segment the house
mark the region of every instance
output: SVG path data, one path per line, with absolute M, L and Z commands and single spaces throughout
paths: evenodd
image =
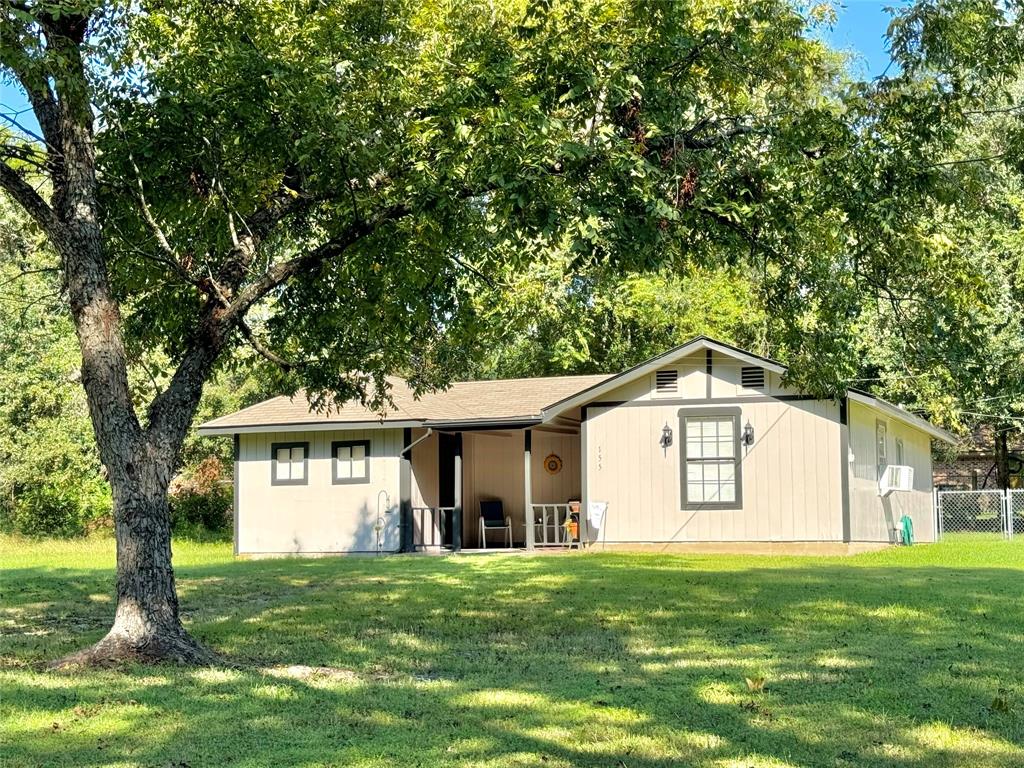
M 1000 490 L 995 451 L 996 435 L 992 425 L 982 424 L 974 430 L 968 442 L 955 451 L 944 451 L 938 456 L 934 466 L 933 481 L 937 490 Z M 1018 433 L 1008 434 L 1008 467 L 1010 471 L 1009 484 L 1011 488 L 1024 488 L 1024 438 Z
M 391 379 L 393 406 L 384 417 L 352 402 L 326 412 L 312 411 L 303 396 L 275 398 L 201 425 L 201 435 L 233 435 L 235 448 L 235 552 L 248 555 L 380 552 L 515 546 L 531 549 L 573 543 L 614 547 L 790 549 L 839 552 L 891 543 L 902 516 L 911 517 L 917 541 L 933 541 L 931 441 L 952 441 L 951 435 L 901 408 L 855 390 L 835 400 L 818 399 L 785 385 L 783 364 L 701 336 L 618 375 L 463 382 L 417 399 L 401 379 Z M 481 524 L 481 501 L 488 503 L 489 525 Z

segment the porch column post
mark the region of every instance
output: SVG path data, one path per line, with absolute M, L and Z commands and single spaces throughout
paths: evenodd
M 411 451 L 409 447 L 412 442 L 412 429 L 407 427 L 403 432 L 403 450 L 400 455 L 399 503 L 400 551 L 405 552 L 412 551 L 412 535 L 411 474 Z
M 454 486 L 453 513 L 452 550 L 457 553 L 462 547 L 462 519 L 463 515 L 462 500 L 463 485 L 462 466 L 463 434 L 460 432 L 455 435 L 454 446 Z
M 524 434 L 524 516 L 526 529 L 525 534 L 525 542 L 527 550 L 535 550 L 535 530 L 533 518 L 532 501 L 531 464 L 532 440 L 532 433 L 531 429 L 525 429 Z
M 588 490 L 588 462 L 589 458 L 587 412 L 587 406 L 584 405 L 581 409 L 580 438 L 580 461 L 581 483 L 579 525 L 580 549 L 590 544 L 590 536 L 588 514 L 589 495 Z
M 239 555 L 239 537 L 240 527 L 239 522 L 240 492 L 240 476 L 239 476 L 241 453 L 240 442 L 240 434 L 236 432 L 233 436 L 233 552 L 233 556 Z

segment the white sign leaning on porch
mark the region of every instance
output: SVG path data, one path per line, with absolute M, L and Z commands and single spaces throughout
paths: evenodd
M 593 501 L 588 503 L 587 517 L 589 525 L 593 528 L 599 530 L 603 527 L 603 522 L 608 506 L 608 502 L 598 501 Z

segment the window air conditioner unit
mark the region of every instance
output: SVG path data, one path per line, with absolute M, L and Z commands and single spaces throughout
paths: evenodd
M 884 497 L 893 492 L 908 492 L 913 490 L 914 472 L 914 468 L 909 466 L 901 465 L 887 465 L 879 480 L 879 495 Z

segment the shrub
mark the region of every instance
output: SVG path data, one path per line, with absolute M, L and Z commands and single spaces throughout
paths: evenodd
M 112 500 L 109 486 L 100 475 L 90 472 L 79 472 L 72 470 L 37 465 L 28 468 L 18 484 L 0 482 L 3 498 L 0 502 L 0 531 L 31 536 L 73 537 L 112 528 Z
M 232 529 L 233 487 L 220 459 L 214 456 L 210 456 L 177 477 L 172 484 L 170 494 L 172 524 L 175 534 L 198 538 L 205 538 L 205 533 L 223 533 Z

